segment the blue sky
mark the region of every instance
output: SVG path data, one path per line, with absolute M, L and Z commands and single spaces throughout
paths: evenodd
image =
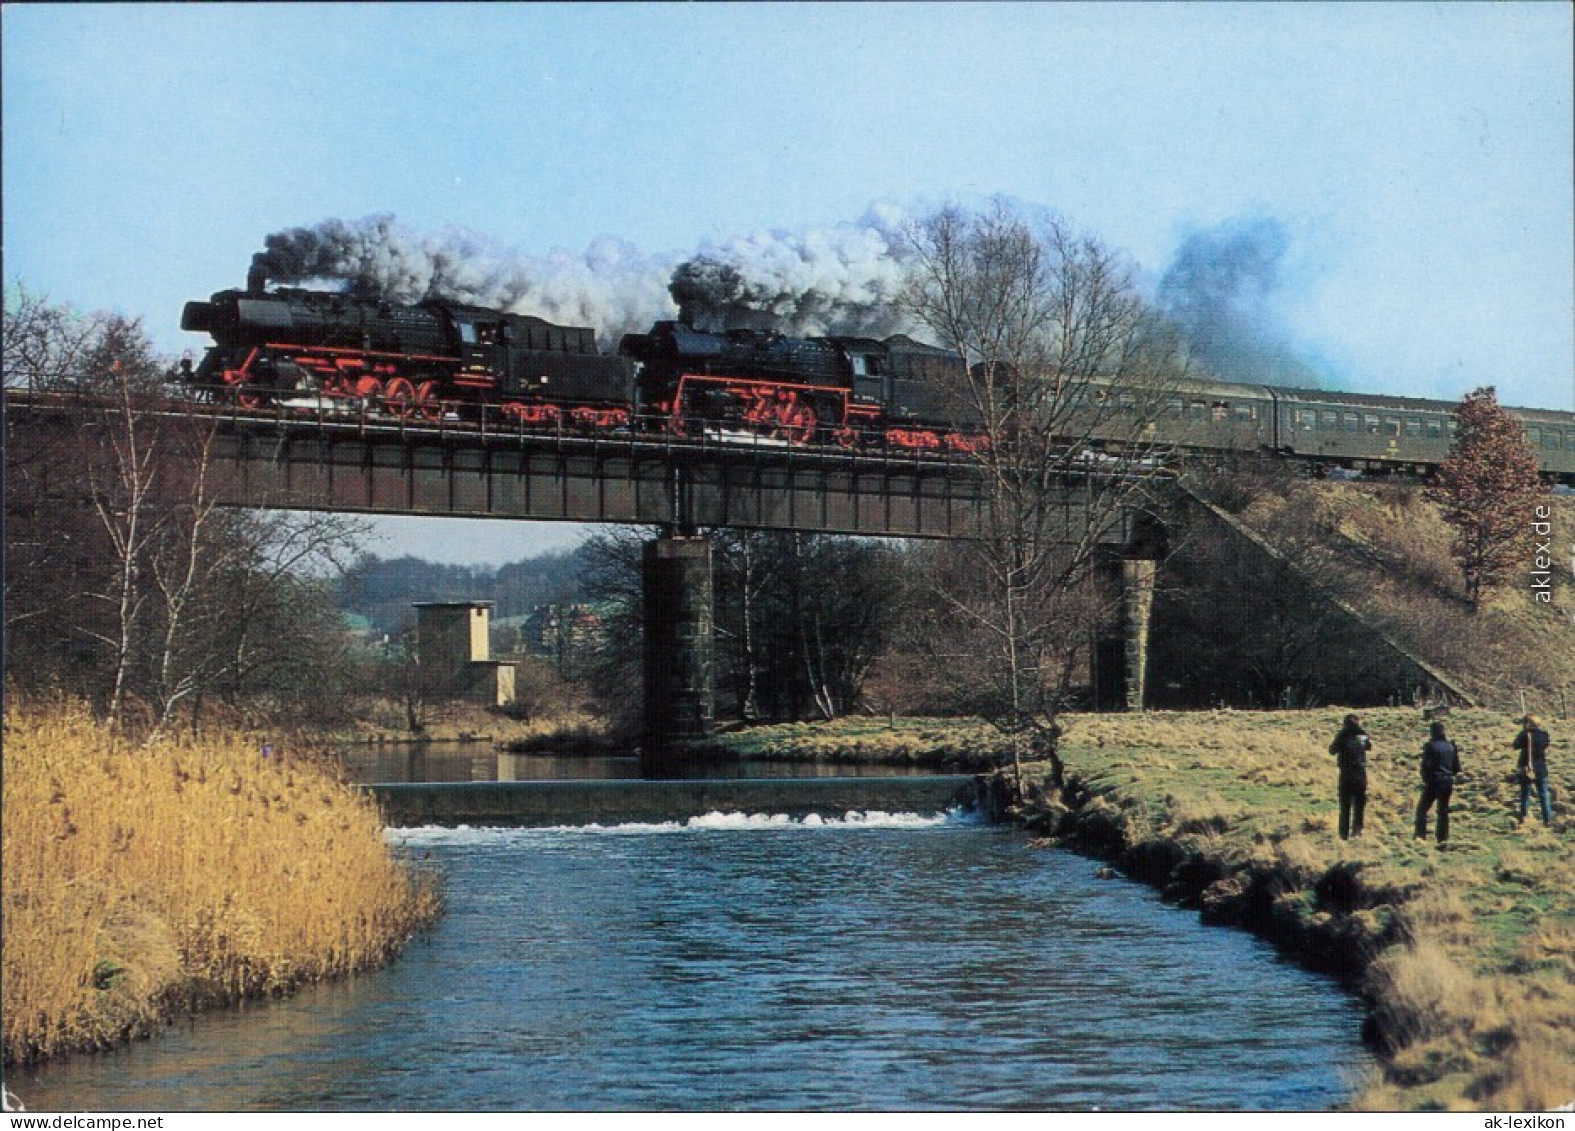
M 968 4 L 6 5 L 3 10 L 4 275 L 62 302 L 140 315 L 161 349 L 202 348 L 176 328 L 182 303 L 240 283 L 268 233 L 386 213 L 417 238 L 462 229 L 490 256 L 621 286 L 622 271 L 668 265 L 695 251 L 858 231 L 873 204 L 909 216 L 946 201 L 979 202 L 996 193 L 1053 210 L 1130 256 L 1153 287 L 1189 240 L 1268 228 L 1280 236 L 1271 276 L 1241 302 L 1285 345 L 1345 388 L 1453 399 L 1479 384 L 1496 384 L 1505 403 L 1575 409 L 1575 217 L 1571 6 L 1553 1 L 1497 4 Z M 392 523 L 397 539 L 378 548 L 503 560 L 551 540 L 552 530 Z

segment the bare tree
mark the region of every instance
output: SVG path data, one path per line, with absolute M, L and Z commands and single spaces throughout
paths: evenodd
M 359 524 L 339 517 L 221 509 L 211 481 L 212 421 L 165 412 L 165 369 L 137 322 L 111 315 L 86 318 L 16 288 L 6 294 L 4 346 L 8 385 L 81 397 L 62 425 L 6 435 L 6 655 L 12 677 L 74 689 L 94 698 L 111 721 L 124 724 L 133 703 L 146 707 L 146 723 L 162 728 L 186 705 L 195 725 L 204 694 L 223 687 L 255 694 L 267 670 L 319 690 L 342 631 L 306 574 L 332 566 L 348 549 Z
M 45 296 L 31 291 L 18 281 L 7 288 L 4 303 L 3 352 L 0 357 L 6 388 L 19 388 L 34 391 L 75 391 L 92 384 L 93 376 L 89 360 L 97 351 L 115 317 L 104 313 L 84 314 L 68 305 L 53 303 Z
M 105 715 L 113 725 L 121 725 L 145 628 L 145 611 L 151 592 L 145 569 L 171 515 L 161 504 L 161 472 L 167 469 L 161 423 L 144 412 L 145 403 L 159 388 L 162 374 L 139 324 L 111 318 L 102 336 L 84 359 L 84 377 L 104 399 L 96 420 L 102 458 L 88 461 L 84 471 L 93 505 L 111 549 L 109 575 L 86 595 L 110 610 L 107 630 L 84 628 L 111 656 L 111 679 Z
M 599 607 L 604 629 L 586 665 L 586 680 L 616 735 L 638 734 L 643 703 L 639 691 L 643 677 L 644 598 L 641 563 L 644 543 L 659 533 L 658 527 L 605 527 L 582 543 L 577 554 L 582 562 L 585 597 Z
M 1011 738 L 1016 771 L 1026 756 L 1048 757 L 1059 780 L 1058 716 L 1069 703 L 1094 627 L 1114 615 L 1096 585 L 1097 560 L 1133 506 L 1143 500 L 1154 474 L 1153 424 L 1183 367 L 1175 337 L 1136 295 L 1131 268 L 1093 238 L 1076 234 L 1060 221 L 1029 219 L 999 203 L 981 214 L 946 208 L 911 229 L 912 273 L 903 301 L 908 313 L 963 360 L 953 395 L 960 411 L 975 417 L 993 442 L 974 456 L 988 502 L 984 536 L 943 555 L 934 572 L 931 633 L 946 671 L 966 679 L 980 712 Z

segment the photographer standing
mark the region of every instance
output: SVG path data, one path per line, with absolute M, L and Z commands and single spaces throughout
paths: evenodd
M 1534 783 L 1536 790 L 1544 825 L 1551 823 L 1551 803 L 1548 780 L 1547 753 L 1551 738 L 1536 716 L 1529 714 L 1519 720 L 1522 729 L 1510 746 L 1519 752 L 1517 768 L 1520 785 L 1519 821 L 1523 823 L 1528 813 L 1530 794 Z
M 1339 772 L 1338 785 L 1339 817 L 1338 831 L 1340 839 L 1361 835 L 1367 790 L 1367 754 L 1372 744 L 1357 715 L 1348 713 L 1341 729 L 1330 744 L 1329 751 L 1336 757 Z
M 1423 788 L 1417 809 L 1415 823 L 1415 836 L 1422 839 L 1427 835 L 1427 811 L 1437 802 L 1437 841 L 1441 846 L 1449 837 L 1449 808 L 1454 780 L 1462 771 L 1457 745 L 1448 740 L 1443 723 L 1433 722 L 1430 726 L 1430 739 L 1423 747 L 1421 765 Z

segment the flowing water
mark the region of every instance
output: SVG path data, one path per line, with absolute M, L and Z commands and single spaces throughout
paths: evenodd
M 1029 844 L 1020 833 L 959 817 L 857 816 L 835 821 L 710 816 L 678 825 L 551 829 L 408 829 L 390 838 L 445 879 L 449 914 L 387 970 L 281 1001 L 187 1022 L 126 1050 L 8 1074 L 7 1085 L 31 1111 L 462 1110 L 1319 1110 L 1341 1103 L 1368 1062 L 1358 1040 L 1358 1006 L 1328 982 L 1277 960 L 1268 945 L 1163 905 L 1145 887 L 1101 877 L 1096 863 Z
M 453 742 L 401 742 L 345 746 L 336 751 L 349 777 L 356 781 L 381 783 L 523 781 L 634 779 L 642 777 L 639 756 L 603 754 L 520 754 L 497 750 L 489 740 Z M 704 762 L 681 776 L 715 778 L 897 776 L 934 774 L 934 768 L 854 763 L 766 761 Z

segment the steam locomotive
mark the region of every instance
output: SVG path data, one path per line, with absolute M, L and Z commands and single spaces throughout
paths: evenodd
M 181 327 L 210 335 L 214 343 L 187 378 L 202 393 L 244 406 L 364 414 L 417 422 L 502 419 L 522 429 L 600 433 L 632 431 L 738 439 L 794 447 L 818 445 L 926 452 L 978 452 L 993 442 L 978 415 L 957 396 L 962 362 L 949 352 L 898 335 L 882 339 L 838 336 L 798 339 L 758 330 L 704 331 L 678 321 L 659 321 L 646 333 L 624 335 L 616 355 L 599 351 L 593 329 L 557 325 L 540 318 L 433 300 L 409 307 L 354 295 L 285 288 L 270 291 L 255 274 L 245 290 L 226 290 L 185 306 Z M 1452 443 L 1453 404 L 1417 399 L 1188 380 L 1146 397 L 1114 385 L 1083 390 L 1090 453 L 1138 438 L 1161 449 L 1208 452 L 1268 451 L 1326 466 L 1423 472 L 1443 459 Z M 1575 485 L 1575 413 L 1516 409 L 1546 477 Z

